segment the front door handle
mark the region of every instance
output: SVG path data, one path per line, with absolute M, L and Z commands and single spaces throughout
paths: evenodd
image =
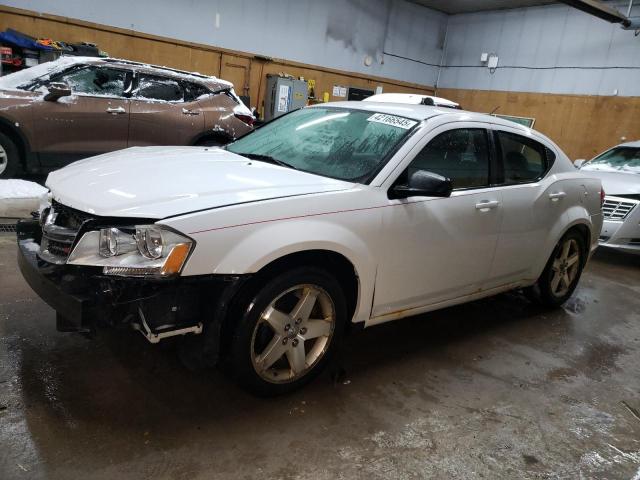
M 183 107 L 182 112 L 183 114 L 188 115 L 200 115 L 200 111 L 196 110 L 192 110 L 184 108 Z
M 127 113 L 126 112 L 125 108 L 120 106 L 121 107 L 113 107 L 107 108 L 106 112 L 114 115 Z
M 551 200 L 555 202 L 556 202 L 561 199 L 566 197 L 566 193 L 564 192 L 553 192 L 555 193 L 551 193 L 548 195 Z
M 482 201 L 476 204 L 475 207 L 477 210 L 484 211 L 488 211 L 488 210 L 497 208 L 500 204 L 500 202 L 496 200 L 491 200 L 493 201 Z

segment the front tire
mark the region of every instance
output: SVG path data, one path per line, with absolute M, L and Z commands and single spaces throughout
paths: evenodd
M 537 303 L 550 307 L 558 307 L 567 301 L 576 289 L 586 261 L 586 250 L 581 235 L 575 231 L 570 231 L 559 241 L 545 267 L 543 272 L 534 286 L 528 288 L 525 292 L 530 299 Z
M 0 132 L 0 179 L 5 179 L 14 177 L 20 170 L 20 158 L 18 149 L 15 143 L 8 137 L 4 134 Z
M 315 378 L 327 364 L 342 338 L 347 314 L 345 298 L 339 284 L 332 275 L 321 269 L 313 267 L 303 267 L 283 273 L 267 283 L 240 305 L 242 314 L 233 334 L 230 355 L 230 365 L 233 376 L 242 387 L 259 396 L 273 396 L 290 392 L 303 386 Z

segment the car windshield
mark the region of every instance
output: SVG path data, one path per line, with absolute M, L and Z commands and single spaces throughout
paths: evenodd
M 353 182 L 365 182 L 383 163 L 391 152 L 403 141 L 418 122 L 404 117 L 367 111 L 339 108 L 316 107 L 302 109 L 281 117 L 226 147 L 231 152 L 259 160 L 269 161 L 307 172 Z
M 583 168 L 589 170 L 620 171 L 625 172 L 640 173 L 640 148 L 626 147 L 616 147 L 604 153 L 585 164 Z

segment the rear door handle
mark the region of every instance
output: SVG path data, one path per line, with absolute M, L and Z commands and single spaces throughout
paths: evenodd
M 126 112 L 125 108 L 120 106 L 121 107 L 113 107 L 107 108 L 106 112 L 112 114 L 116 115 L 117 114 L 122 114 L 126 113 Z
M 200 115 L 200 111 L 196 110 L 192 110 L 184 108 L 183 107 L 182 112 L 183 114 L 188 115 Z
M 476 204 L 475 207 L 477 210 L 486 211 L 488 210 L 497 208 L 500 204 L 500 202 L 496 200 L 491 200 L 493 201 L 483 201 Z
M 558 201 L 558 200 L 566 197 L 566 193 L 564 192 L 554 192 L 556 193 L 551 193 L 548 195 L 551 200 L 554 201 Z

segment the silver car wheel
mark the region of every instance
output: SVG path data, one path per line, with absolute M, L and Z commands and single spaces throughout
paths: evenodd
M 579 272 L 580 264 L 580 249 L 576 240 L 572 238 L 568 238 L 562 244 L 553 262 L 552 269 L 553 274 L 551 278 L 550 288 L 553 295 L 560 297 L 564 296 L 570 289 Z
M 251 343 L 252 364 L 259 376 L 270 383 L 289 383 L 297 380 L 313 369 L 327 352 L 333 336 L 336 320 L 335 306 L 331 298 L 324 289 L 316 285 L 304 284 L 292 287 L 278 295 L 262 313 L 253 331 Z
M 8 156 L 4 148 L 0 144 L 0 175 L 4 173 L 4 172 L 7 168 L 8 164 Z

